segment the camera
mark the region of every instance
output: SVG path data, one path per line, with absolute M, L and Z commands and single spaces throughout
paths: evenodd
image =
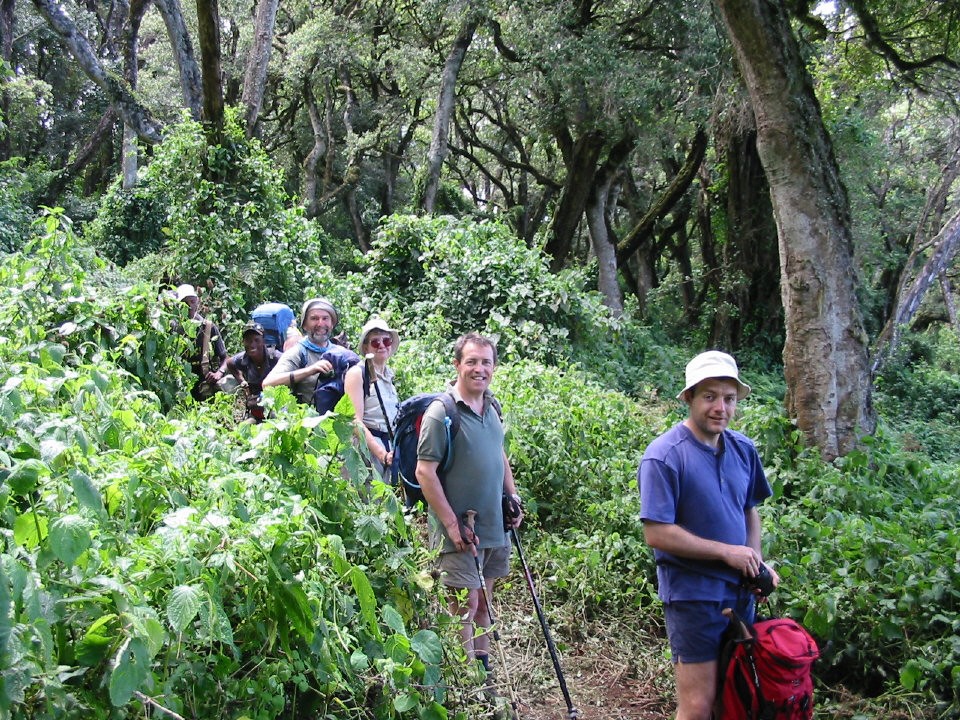
M 764 563 L 760 563 L 759 569 L 757 575 L 751 578 L 746 578 L 746 584 L 753 589 L 757 591 L 763 597 L 767 597 L 773 592 L 775 588 L 772 575 L 769 569 Z

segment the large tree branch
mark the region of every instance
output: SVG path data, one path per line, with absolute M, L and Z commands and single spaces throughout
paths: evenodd
M 263 100 L 267 73 L 271 52 L 275 23 L 279 0 L 258 0 L 254 31 L 254 37 L 244 77 L 242 97 L 242 103 L 245 109 L 245 118 L 246 136 L 253 137 Z
M 635 227 L 631 230 L 617 246 L 617 264 L 622 267 L 636 251 L 649 237 L 653 231 L 655 224 L 671 210 L 691 185 L 703 160 L 706 151 L 708 140 L 705 130 L 701 127 L 697 131 L 682 167 L 670 184 Z
M 111 104 L 123 121 L 134 129 L 138 136 L 146 142 L 155 143 L 161 139 L 161 126 L 152 116 L 149 110 L 136 99 L 126 82 L 116 74 L 103 67 L 86 37 L 80 33 L 75 23 L 55 0 L 32 0 L 33 4 L 77 60 L 85 74 L 105 93 Z
M 197 63 L 190 36 L 179 0 L 153 0 L 164 21 L 170 42 L 172 52 L 179 71 L 183 99 L 194 120 L 200 120 L 202 115 L 203 93 L 200 69 Z
M 911 321 L 928 289 L 950 264 L 960 248 L 960 210 L 947 223 L 933 240 L 933 252 L 917 273 L 912 282 L 902 284 L 895 309 L 878 339 L 873 364 L 871 369 L 874 375 L 878 372 L 886 358 L 895 350 L 899 340 L 900 328 Z M 911 260 L 916 256 L 912 255 Z
M 943 65 L 953 69 L 960 69 L 960 65 L 954 60 L 941 52 L 918 60 L 910 60 L 903 58 L 885 37 L 876 18 L 871 12 L 864 0 L 847 0 L 850 7 L 857 16 L 867 39 L 867 44 L 872 47 L 902 73 L 909 74 L 915 71 L 936 65 Z

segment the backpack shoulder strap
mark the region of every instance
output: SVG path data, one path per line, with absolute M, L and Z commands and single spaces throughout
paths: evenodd
M 501 404 L 498 399 L 494 396 L 491 397 L 492 405 L 496 412 L 501 423 L 503 422 L 503 412 Z
M 442 392 L 438 398 L 444 406 L 445 420 L 444 424 L 446 429 L 447 449 L 444 460 L 441 467 L 441 471 L 446 471 L 452 462 L 453 456 L 453 442 L 460 428 L 460 412 L 455 400 L 450 392 Z
M 212 321 L 208 319 L 204 319 L 203 324 L 203 337 L 201 351 L 201 359 L 200 363 L 202 372 L 206 375 L 210 370 L 211 366 L 209 354 L 211 345 L 211 340 L 213 325 Z
M 371 380 L 368 369 L 368 363 L 363 361 L 361 370 L 362 374 L 363 399 L 370 396 Z

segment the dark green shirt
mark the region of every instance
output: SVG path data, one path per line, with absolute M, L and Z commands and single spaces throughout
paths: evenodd
M 464 512 L 471 509 L 476 511 L 475 531 L 479 539 L 479 548 L 499 547 L 509 544 L 503 525 L 501 500 L 504 489 L 504 430 L 497 411 L 492 402 L 493 397 L 489 390 L 485 392 L 482 418 L 474 412 L 463 400 L 454 387 L 448 389 L 453 396 L 460 411 L 460 428 L 453 440 L 453 455 L 443 483 L 445 495 L 451 507 L 461 521 Z M 423 417 L 417 455 L 418 459 L 438 463 L 442 468 L 447 444 L 444 422 L 445 415 L 443 403 L 437 400 L 429 406 Z M 443 552 L 454 552 L 455 547 L 443 531 Z M 434 537 L 436 545 L 441 538 Z M 439 522 L 433 524 L 441 530 Z

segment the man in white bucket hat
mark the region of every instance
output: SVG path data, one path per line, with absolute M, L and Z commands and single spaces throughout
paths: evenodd
M 662 600 L 676 678 L 678 720 L 709 720 L 715 703 L 718 659 L 723 635 L 729 621 L 721 610 L 732 607 L 744 621 L 752 623 L 758 578 L 769 572 L 766 593 L 780 581 L 775 572 L 764 564 L 761 552 L 761 523 L 757 506 L 772 493 L 753 442 L 741 433 L 728 429 L 738 401 L 750 394 L 750 386 L 741 380 L 735 358 L 720 351 L 708 351 L 695 356 L 686 366 L 684 389 L 677 396 L 688 405 L 687 418 L 654 440 L 645 451 L 638 472 L 645 540 L 654 550 L 658 575 L 658 593 Z

